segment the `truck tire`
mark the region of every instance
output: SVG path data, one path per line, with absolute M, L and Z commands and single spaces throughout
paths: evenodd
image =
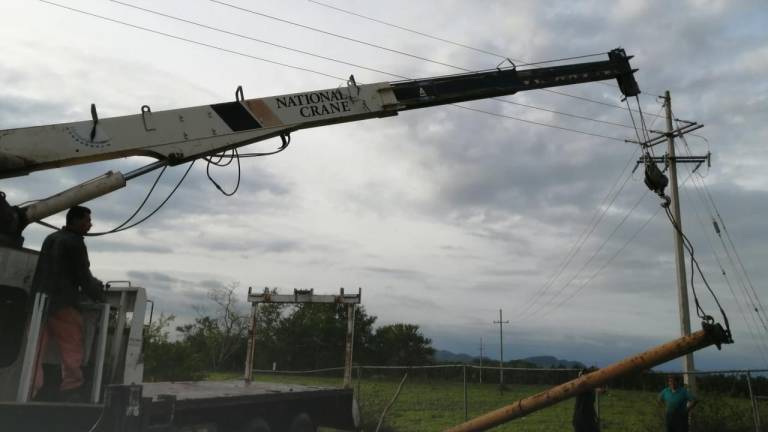
M 316 432 L 317 428 L 311 418 L 307 413 L 302 413 L 297 415 L 292 419 L 289 427 L 288 432 Z
M 271 428 L 267 422 L 260 418 L 257 418 L 252 420 L 239 429 L 239 432 L 271 432 Z

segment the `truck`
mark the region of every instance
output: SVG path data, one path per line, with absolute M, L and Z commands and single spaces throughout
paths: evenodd
M 155 112 L 145 105 L 138 114 L 102 119 L 92 104 L 90 120 L 0 131 L 0 178 L 22 176 L 35 171 L 132 156 L 150 156 L 157 161 L 125 174 L 113 171 L 42 200 L 23 205 L 11 206 L 0 191 L 0 398 L 0 423 L 5 431 L 29 430 L 68 431 L 308 431 L 323 426 L 352 431 L 359 427 L 359 416 L 351 388 L 325 388 L 237 381 L 223 382 L 143 383 L 143 327 L 145 322 L 147 291 L 127 283 L 110 283 L 105 303 L 85 305 L 83 314 L 87 316 L 85 369 L 88 376 L 88 403 L 37 402 L 29 400 L 35 359 L 42 354 L 49 369 L 56 370 L 58 361 L 55 350 L 39 354 L 36 341 L 46 314 L 46 296 L 30 292 L 39 252 L 24 248 L 23 230 L 26 226 L 78 204 L 124 187 L 127 181 L 160 168 L 209 157 L 258 141 L 280 137 L 283 149 L 289 144 L 291 133 L 308 128 L 398 115 L 401 111 L 510 95 L 518 92 L 613 79 L 625 98 L 640 94 L 628 56 L 621 47 L 607 52 L 608 60 L 532 68 L 500 67 L 490 70 L 403 81 L 360 84 L 351 75 L 346 86 L 247 100 L 239 88 L 234 101 Z

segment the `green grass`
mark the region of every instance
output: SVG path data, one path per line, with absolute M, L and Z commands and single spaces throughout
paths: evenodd
M 463 386 L 460 380 L 427 379 L 423 377 L 407 378 L 400 395 L 386 417 L 384 430 L 402 432 L 418 432 L 439 431 L 464 421 Z M 603 432 L 650 432 L 663 430 L 663 421 L 660 408 L 655 404 L 656 392 L 610 390 L 600 397 L 600 413 Z M 697 432 L 754 430 L 751 420 L 751 412 L 748 400 L 712 395 L 702 395 L 702 401 L 694 412 L 694 422 L 699 421 Z M 468 417 L 472 418 L 547 389 L 545 386 L 523 385 L 508 385 L 506 392 L 500 393 L 496 384 L 468 384 Z M 571 420 L 574 400 L 567 400 L 498 427 L 493 431 L 520 431 L 535 432 L 572 431 Z M 394 394 L 399 382 L 399 378 L 369 376 L 359 383 L 359 400 L 364 423 L 364 430 L 373 431 L 384 408 Z M 337 387 L 341 385 L 341 379 L 337 377 L 278 375 L 254 375 L 254 381 L 277 382 Z M 238 374 L 210 374 L 209 379 L 228 379 L 239 378 Z

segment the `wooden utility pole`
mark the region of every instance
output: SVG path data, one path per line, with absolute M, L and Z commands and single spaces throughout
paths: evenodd
M 656 136 L 645 141 L 639 143 L 645 150 L 666 141 L 668 147 L 666 156 L 660 157 L 652 157 L 645 151 L 643 157 L 637 163 L 664 163 L 669 169 L 669 187 L 670 193 L 668 204 L 670 213 L 674 219 L 675 227 L 673 226 L 676 275 L 680 328 L 682 337 L 690 335 L 690 323 L 689 306 L 686 279 L 685 257 L 683 251 L 682 221 L 680 208 L 677 173 L 677 163 L 692 163 L 697 164 L 694 171 L 704 162 L 710 163 L 710 155 L 702 156 L 689 156 L 677 157 L 673 138 L 682 136 L 704 126 L 694 122 L 680 121 L 685 124 L 677 129 L 673 128 L 673 119 L 670 92 L 666 91 L 663 99 L 666 110 L 666 132 L 652 131 Z M 692 391 L 696 390 L 695 376 L 690 373 L 695 371 L 693 354 L 689 353 L 683 357 L 683 370 L 685 383 Z M 663 191 L 664 185 L 658 190 L 653 190 L 658 194 L 666 198 Z
M 502 321 L 502 309 L 499 309 L 499 321 L 493 321 L 494 324 L 499 323 L 499 331 L 500 337 L 499 341 L 500 345 L 500 355 L 499 366 L 500 378 L 499 385 L 501 390 L 504 386 L 503 373 L 503 324 L 508 324 L 510 321 Z
M 482 370 L 483 360 L 483 339 L 481 336 L 480 341 L 480 359 L 479 378 L 479 383 L 482 384 L 482 376 L 483 368 Z
M 704 323 L 704 329 L 689 336 L 683 337 L 661 345 L 565 383 L 548 390 L 518 401 L 465 422 L 459 425 L 446 429 L 446 432 L 460 432 L 483 431 L 555 404 L 585 391 L 590 391 L 597 387 L 604 385 L 616 378 L 630 373 L 649 369 L 683 355 L 715 344 L 719 348 L 722 343 L 732 343 L 730 337 L 719 324 L 710 324 Z
M 665 95 L 666 121 L 668 149 L 670 190 L 671 199 L 670 209 L 676 225 L 674 229 L 674 240 L 676 273 L 681 336 L 687 336 L 691 334 L 689 307 L 686 278 L 685 258 L 683 250 L 682 223 L 679 200 L 677 173 L 677 165 L 674 138 L 674 132 L 670 92 L 666 90 Z M 695 392 L 696 388 L 695 376 L 690 373 L 695 370 L 693 353 L 691 351 L 683 357 L 684 382 L 691 391 Z

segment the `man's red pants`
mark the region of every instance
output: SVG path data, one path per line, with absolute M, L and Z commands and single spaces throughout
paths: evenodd
M 58 310 L 49 316 L 41 332 L 37 361 L 33 395 L 37 393 L 43 385 L 43 372 L 42 363 L 50 337 L 54 338 L 58 346 L 61 355 L 62 379 L 60 390 L 69 390 L 82 386 L 84 381 L 81 367 L 84 355 L 83 338 L 83 321 L 80 312 L 70 306 Z

